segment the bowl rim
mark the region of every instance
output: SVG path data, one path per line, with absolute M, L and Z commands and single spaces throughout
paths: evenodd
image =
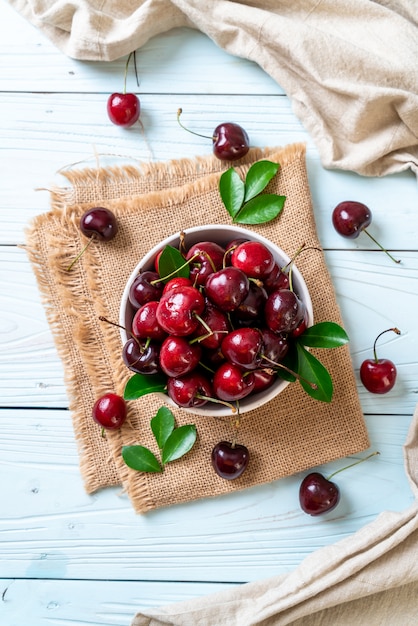
M 127 281 L 122 294 L 119 313 L 120 334 L 123 346 L 128 339 L 127 326 L 127 319 L 129 304 L 129 290 L 137 275 L 141 272 L 154 267 L 154 260 L 157 253 L 167 245 L 175 245 L 179 242 L 182 235 L 192 237 L 191 245 L 200 241 L 213 241 L 213 235 L 206 237 L 199 237 L 209 230 L 223 235 L 226 242 L 239 237 L 261 241 L 272 253 L 276 260 L 280 259 L 282 266 L 287 264 L 291 259 L 279 246 L 259 233 L 237 225 L 211 224 L 204 225 L 189 227 L 168 236 L 151 248 L 134 267 Z M 239 411 L 240 415 L 259 408 L 281 393 L 291 383 L 279 378 L 278 381 L 262 392 L 248 396 L 239 402 Z M 302 291 L 304 296 L 300 296 L 306 307 L 308 316 L 308 326 L 313 325 L 313 307 L 308 288 L 302 274 L 294 262 L 292 268 L 293 283 L 298 294 Z M 221 404 L 211 403 L 209 402 L 200 407 L 185 408 L 181 407 L 186 412 L 201 416 L 224 417 L 232 417 L 231 409 Z M 179 408 L 166 393 L 159 392 L 154 393 L 172 407 Z

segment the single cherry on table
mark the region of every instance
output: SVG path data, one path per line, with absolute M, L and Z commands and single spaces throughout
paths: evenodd
M 214 446 L 211 456 L 212 465 L 216 473 L 222 478 L 228 480 L 232 480 L 240 477 L 247 467 L 249 462 L 249 452 L 246 446 L 239 444 L 222 441 Z
M 370 209 L 363 203 L 355 201 L 342 201 L 334 209 L 332 215 L 332 222 L 335 229 L 342 236 L 353 239 L 356 238 L 363 232 L 383 251 L 387 254 L 392 261 L 400 264 L 400 260 L 395 259 L 369 232 L 367 228 L 370 224 L 372 220 L 372 214 Z
M 116 430 L 120 428 L 126 420 L 127 414 L 127 408 L 125 400 L 120 396 L 114 393 L 109 392 L 98 398 L 95 402 L 92 409 L 92 418 L 103 428 L 109 430 Z
M 133 93 L 127 93 L 126 88 L 127 71 L 131 57 L 135 53 L 131 53 L 128 58 L 125 68 L 124 85 L 123 93 L 117 92 L 111 94 L 108 99 L 107 104 L 107 111 L 110 121 L 114 124 L 126 128 L 133 126 L 139 119 L 140 115 L 140 102 L 138 97 Z
M 183 129 L 192 134 L 208 139 L 212 139 L 213 145 L 213 152 L 216 157 L 221 160 L 232 161 L 238 160 L 245 156 L 249 150 L 250 144 L 247 132 L 238 124 L 231 122 L 222 123 L 217 126 L 214 131 L 212 137 L 198 133 L 189 129 L 182 124 L 180 120 L 182 110 L 180 107 L 177 112 L 177 120 L 179 124 Z
M 365 388 L 372 393 L 379 394 L 384 394 L 390 391 L 395 385 L 397 374 L 397 370 L 395 365 L 390 359 L 382 359 L 377 357 L 376 345 L 377 341 L 384 333 L 392 331 L 399 335 L 401 334 L 398 328 L 391 328 L 383 331 L 376 337 L 373 347 L 374 358 L 364 360 L 361 365 L 360 370 L 360 378 Z

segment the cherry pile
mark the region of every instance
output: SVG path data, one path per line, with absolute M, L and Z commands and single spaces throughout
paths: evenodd
M 269 388 L 285 368 L 282 362 L 288 352 L 291 341 L 307 327 L 307 313 L 305 305 L 292 288 L 289 266 L 280 268 L 269 249 L 260 242 L 247 239 L 232 240 L 224 247 L 212 241 L 202 241 L 181 252 L 189 276 L 161 276 L 159 272 L 159 253 L 156 258 L 153 269 L 140 272 L 134 280 L 129 291 L 129 300 L 134 309 L 131 327 L 127 329 L 129 338 L 123 347 L 122 356 L 127 367 L 134 372 L 146 375 L 161 374 L 166 377 L 166 392 L 173 402 L 180 407 L 199 407 L 209 402 L 226 404 L 235 412 L 241 399 Z

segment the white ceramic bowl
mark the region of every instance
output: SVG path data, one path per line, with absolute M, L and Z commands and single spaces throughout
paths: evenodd
M 238 238 L 243 238 L 261 242 L 270 250 L 280 267 L 285 266 L 291 259 L 275 244 L 257 233 L 238 226 L 224 225 L 204 225 L 199 227 L 195 227 L 184 230 L 187 246 L 190 247 L 195 243 L 202 241 L 213 241 L 223 246 L 232 240 Z M 131 285 L 140 271 L 154 270 L 154 261 L 157 253 L 167 245 L 178 247 L 181 234 L 178 232 L 161 241 L 142 258 L 133 270 L 127 282 L 121 299 L 119 323 L 123 328 L 130 328 L 135 311 L 130 302 L 128 296 Z M 267 389 L 240 400 L 239 405 L 241 414 L 258 408 L 273 399 L 287 387 L 288 382 L 279 378 Z M 313 313 L 311 299 L 305 281 L 294 263 L 292 273 L 293 288 L 305 305 L 308 313 L 308 326 L 313 325 Z M 202 406 L 188 409 L 183 409 L 191 413 L 203 416 L 231 416 L 231 410 L 223 405 L 209 402 Z M 162 401 L 170 405 L 175 406 L 171 399 L 166 394 L 158 393 Z M 124 345 L 128 338 L 125 330 L 121 328 L 121 338 Z

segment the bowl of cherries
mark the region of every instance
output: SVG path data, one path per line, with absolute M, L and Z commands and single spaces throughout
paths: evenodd
M 125 364 L 133 373 L 134 384 L 146 392 L 160 393 L 165 402 L 203 416 L 230 416 L 234 413 L 242 414 L 260 407 L 281 393 L 289 383 L 289 368 L 284 364 L 291 341 L 313 324 L 312 303 L 306 283 L 294 262 L 274 243 L 257 233 L 241 227 L 228 225 L 207 225 L 187 229 L 167 237 L 147 253 L 134 268 L 126 284 L 121 300 L 119 323 L 123 346 L 122 354 Z

